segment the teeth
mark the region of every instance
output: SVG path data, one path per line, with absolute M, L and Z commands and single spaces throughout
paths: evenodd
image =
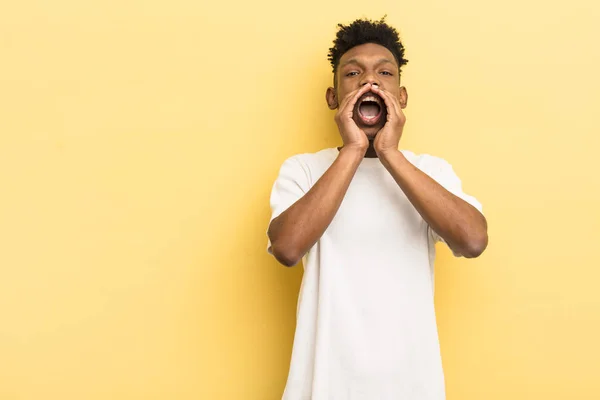
M 367 101 L 371 101 L 375 102 L 379 104 L 379 99 L 375 98 L 377 97 L 372 96 L 368 96 L 364 98 L 363 97 L 362 102 Z

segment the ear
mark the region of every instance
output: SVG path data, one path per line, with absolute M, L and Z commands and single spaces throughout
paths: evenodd
M 408 99 L 408 96 L 407 91 L 405 87 L 401 86 L 400 89 L 399 97 L 398 99 L 400 103 L 402 109 L 406 108 Z
M 331 87 L 329 87 L 326 92 L 326 99 L 329 109 L 332 110 L 337 109 L 339 105 L 337 97 L 335 88 Z

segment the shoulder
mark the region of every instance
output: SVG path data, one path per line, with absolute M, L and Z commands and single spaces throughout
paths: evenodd
M 287 158 L 283 163 L 283 167 L 292 168 L 308 171 L 314 169 L 318 169 L 324 165 L 332 164 L 336 157 L 338 152 L 337 148 L 327 148 L 317 152 L 309 153 L 300 153 Z
M 402 153 L 406 158 L 411 163 L 425 173 L 431 176 L 435 176 L 446 171 L 452 171 L 452 167 L 450 163 L 444 159 L 430 154 L 417 154 L 411 151 L 407 150 L 401 150 Z
M 311 153 L 303 153 L 297 154 L 288 158 L 288 160 L 292 160 L 295 162 L 309 166 L 320 163 L 325 162 L 332 162 L 337 156 L 338 151 L 337 148 L 327 148 L 325 149 Z
M 462 193 L 462 183 L 460 178 L 456 173 L 453 167 L 449 162 L 442 158 L 428 154 L 422 154 L 418 155 L 409 151 L 401 151 L 412 164 L 430 177 L 446 189 L 456 195 L 464 199 L 467 198 Z
M 283 163 L 280 169 L 280 176 L 294 177 L 296 179 L 307 179 L 310 184 L 316 176 L 316 179 L 333 163 L 337 156 L 338 151 L 337 148 L 328 148 L 312 153 L 300 153 L 287 158 Z

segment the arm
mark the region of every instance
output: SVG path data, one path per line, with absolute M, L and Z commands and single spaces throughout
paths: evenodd
M 344 147 L 337 158 L 325 173 L 307 193 L 272 221 L 268 230 L 268 235 L 271 241 L 271 250 L 276 259 L 285 266 L 291 266 L 296 265 L 308 250 L 317 242 L 331 222 L 339 208 L 352 179 L 364 155 L 364 151 L 351 147 Z
M 401 92 L 400 100 L 390 92 L 377 88 L 372 89 L 384 99 L 388 111 L 386 124 L 377 134 L 374 144 L 375 149 L 382 163 L 386 168 L 422 217 L 436 233 L 443 238 L 455 254 L 459 254 L 469 258 L 478 257 L 487 247 L 488 240 L 486 219 L 478 210 L 463 200 L 448 191 L 433 179 L 410 163 L 398 149 L 398 145 L 406 119 L 402 110 L 406 105 L 406 92 Z
M 454 252 L 468 258 L 478 257 L 485 249 L 488 243 L 487 224 L 485 217 L 475 208 L 463 200 L 451 193 L 426 174 L 409 162 L 399 150 L 384 153 L 380 158 L 383 164 L 390 173 L 419 213 L 435 232 L 442 237 Z
M 356 124 L 352 119 L 354 107 L 359 97 L 370 89 L 372 85 L 368 84 L 348 94 L 339 105 L 335 120 L 344 144 L 337 158 L 329 168 L 310 190 L 285 211 L 272 220 L 267 233 L 271 243 L 271 252 L 279 262 L 286 266 L 296 265 L 304 255 L 318 240 L 323 234 L 338 210 L 354 175 L 367 150 L 369 143 L 365 133 Z

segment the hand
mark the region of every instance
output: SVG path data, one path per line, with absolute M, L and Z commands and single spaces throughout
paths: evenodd
M 371 84 L 365 84 L 364 86 L 348 94 L 342 101 L 335 116 L 335 120 L 339 130 L 345 147 L 355 147 L 366 152 L 369 145 L 368 139 L 364 131 L 358 127 L 353 118 L 354 109 L 357 101 L 361 96 L 372 88 Z
M 398 151 L 398 146 L 406 120 L 404 113 L 402 112 L 402 108 L 396 96 L 389 92 L 382 90 L 376 84 L 372 89 L 374 93 L 378 94 L 384 101 L 387 109 L 387 119 L 385 124 L 381 130 L 376 134 L 374 142 L 374 149 L 380 158 L 391 151 Z

